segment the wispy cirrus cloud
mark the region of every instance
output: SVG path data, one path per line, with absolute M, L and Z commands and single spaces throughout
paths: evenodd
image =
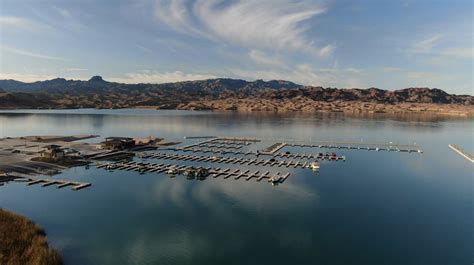
M 284 66 L 284 63 L 280 60 L 277 58 L 268 56 L 267 54 L 261 51 L 257 50 L 251 50 L 248 54 L 249 57 L 255 62 L 259 64 L 265 65 L 276 66 Z
M 420 53 L 424 53 L 431 52 L 433 48 L 434 47 L 439 43 L 442 38 L 442 35 L 438 34 L 435 35 L 417 42 L 413 44 L 413 48 L 414 52 Z
M 309 27 L 303 23 L 327 11 L 326 3 L 319 1 L 300 1 L 296 2 L 287 0 L 243 0 L 226 3 L 220 0 L 198 0 L 193 3 L 183 0 L 158 0 L 156 6 L 156 16 L 162 21 L 174 29 L 180 32 L 241 46 L 252 49 L 265 49 L 280 50 L 301 51 L 322 57 L 330 55 L 336 47 L 332 44 L 318 45 L 304 34 Z
M 261 79 L 268 80 L 277 80 L 281 79 L 295 82 L 303 85 L 347 87 L 362 87 L 363 85 L 361 80 L 364 71 L 360 69 L 350 68 L 328 68 L 326 69 L 316 68 L 308 64 L 300 64 L 287 69 L 273 70 L 252 70 L 252 71 L 240 69 L 230 69 L 228 75 L 249 80 Z
M 454 47 L 452 48 L 448 48 L 442 51 L 443 56 L 444 55 L 461 58 L 474 58 L 474 47 L 464 47 L 466 48 L 458 47 Z
M 0 79 L 11 79 L 20 81 L 25 82 L 33 82 L 45 80 L 49 80 L 54 78 L 58 76 L 56 76 L 48 74 L 28 73 L 14 73 L 8 72 L 10 73 L 4 73 L 0 72 Z
M 440 34 L 436 34 L 428 38 L 415 42 L 410 50 L 413 53 L 434 55 L 435 56 L 444 56 L 456 58 L 461 59 L 469 59 L 474 58 L 474 47 L 469 47 L 455 46 L 449 42 L 449 38 Z
M 53 60 L 63 61 L 67 61 L 67 60 L 61 57 L 52 56 L 45 54 L 16 48 L 2 45 L 1 47 L 0 45 L 0 52 L 6 52 L 18 55 L 25 56 L 38 59 Z
M 31 32 L 42 33 L 54 30 L 49 26 L 30 19 L 21 17 L 13 16 L 0 16 L 0 27 L 4 30 L 23 30 Z
M 89 69 L 76 67 L 70 67 L 72 68 L 67 68 L 61 69 L 65 72 L 84 72 L 89 71 Z
M 216 78 L 216 76 L 209 74 L 189 73 L 185 73 L 181 71 L 166 72 L 152 71 L 148 70 L 144 70 L 139 72 L 126 73 L 124 77 L 115 77 L 109 78 L 111 81 L 127 83 L 164 83 L 184 81 L 195 80 L 201 80 L 213 78 Z
M 53 5 L 52 8 L 54 10 L 62 17 L 65 19 L 71 19 L 72 17 L 71 12 L 70 14 L 69 10 Z

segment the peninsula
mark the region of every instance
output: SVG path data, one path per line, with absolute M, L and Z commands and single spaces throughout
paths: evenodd
M 0 109 L 17 109 L 22 108 L 33 109 L 116 108 L 144 108 L 194 110 L 260 111 L 283 112 L 293 111 L 308 112 L 380 113 L 423 113 L 466 116 L 474 117 L 474 97 L 469 95 L 459 95 L 449 94 L 440 89 L 420 88 L 408 88 L 392 91 L 375 88 L 362 89 L 328 88 L 299 85 L 288 81 L 278 80 L 265 81 L 261 80 L 251 81 L 224 78 L 159 84 L 125 84 L 106 81 L 99 76 L 94 76 L 89 81 L 68 80 L 61 78 L 30 83 L 25 83 L 13 80 L 0 80 Z

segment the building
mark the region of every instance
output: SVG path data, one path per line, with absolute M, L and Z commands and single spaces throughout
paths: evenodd
M 125 137 L 108 137 L 101 143 L 101 147 L 104 149 L 117 150 L 121 150 L 133 147 L 135 146 L 135 142 L 133 138 Z
M 40 156 L 43 158 L 54 159 L 63 159 L 65 154 L 63 149 L 61 149 L 61 146 L 52 144 L 53 145 L 49 145 L 42 147 L 46 149 L 40 152 Z
M 152 136 L 147 136 L 149 137 L 138 138 L 134 138 L 135 144 L 138 145 L 150 145 L 159 142 L 163 140 L 163 138 L 159 138 Z

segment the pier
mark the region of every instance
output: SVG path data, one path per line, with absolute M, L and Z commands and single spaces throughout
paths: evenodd
M 299 153 L 295 154 L 289 153 L 283 153 L 274 153 L 273 157 L 298 158 L 319 159 L 323 160 L 336 161 L 343 161 L 347 160 L 345 156 L 334 156 L 330 154 L 326 153 L 326 154 L 321 153 L 317 154 L 307 154 Z M 245 156 L 251 155 L 255 156 L 268 155 L 257 152 L 253 152 L 233 151 L 229 150 L 225 151 L 217 150 L 211 150 L 195 148 L 188 149 L 174 148 L 161 149 L 166 150 L 187 152 L 198 153 L 210 153 L 223 155 L 227 154 L 238 155 L 247 155 Z M 226 157 L 220 162 L 226 162 L 233 161 L 231 157 Z M 190 156 L 195 158 L 188 159 L 191 161 L 197 160 L 199 156 Z M 177 155 L 183 157 L 182 160 L 188 160 L 185 155 Z M 151 158 L 151 156 L 146 155 L 141 158 Z M 168 158 L 172 158 L 174 154 L 169 154 Z M 219 160 L 217 157 L 215 161 Z M 251 163 L 256 163 L 255 161 Z
M 98 164 L 97 168 L 112 170 L 130 170 L 142 173 L 148 172 L 151 173 L 166 173 L 173 176 L 178 174 L 169 173 L 170 171 L 183 172 L 189 169 L 197 169 L 201 167 L 171 164 L 145 164 L 136 162 L 132 163 L 128 162 L 125 163 L 119 162 L 103 164 Z M 246 170 L 226 168 L 216 168 L 208 167 L 206 169 L 208 173 L 205 177 L 195 177 L 201 179 L 208 177 L 214 177 L 212 178 L 222 177 L 224 180 L 233 177 L 234 181 L 242 178 L 247 181 L 255 177 L 259 182 L 263 179 L 271 179 L 272 177 L 281 176 L 279 183 L 283 183 L 290 175 L 290 173 L 283 174 L 278 172 L 271 174 L 269 170 L 261 174 L 259 170 L 252 172 L 250 170 Z
M 449 144 L 448 146 L 457 153 L 472 163 L 474 163 L 474 156 L 466 151 L 464 150 L 460 147 L 454 144 Z
M 211 156 L 204 156 L 181 154 L 159 153 L 151 153 L 142 157 L 142 159 L 159 159 L 168 160 L 191 161 L 195 161 L 216 163 L 220 163 L 240 165 L 250 165 L 277 166 L 292 167 L 309 168 L 310 161 L 300 162 L 302 161 L 288 160 L 264 159 L 233 157 Z M 305 159 L 315 159 L 333 161 L 346 161 L 344 156 L 339 157 L 339 156 L 324 155 L 316 154 L 293 154 L 279 153 L 274 157 L 296 158 Z M 105 167 L 102 164 L 101 167 Z
M 192 137 L 194 138 L 184 137 L 187 139 L 199 139 L 201 138 L 206 140 L 181 147 L 183 149 L 188 149 L 196 147 L 203 148 L 210 148 L 223 150 L 232 149 L 236 150 L 249 145 L 253 143 L 260 141 L 254 138 L 220 137 L 212 137 L 205 136 L 201 137 Z
M 274 153 L 282 148 L 287 144 L 283 142 L 284 143 L 276 143 L 266 148 L 259 153 L 269 155 L 275 154 Z
M 12 181 L 19 182 L 24 182 L 29 186 L 34 185 L 41 184 L 42 187 L 46 187 L 56 185 L 58 189 L 64 187 L 71 186 L 71 189 L 77 191 L 91 186 L 91 183 L 73 181 L 48 178 L 42 178 L 22 176 L 5 174 L 0 176 L 0 186 L 3 186 L 4 183 Z
M 220 137 L 217 137 L 187 146 L 180 148 L 185 149 L 196 147 L 202 147 L 201 145 L 208 143 L 221 141 L 234 142 L 242 141 L 248 143 L 264 141 L 272 141 L 277 143 L 261 151 L 261 153 L 268 154 L 272 154 L 272 149 L 274 153 L 285 146 L 294 147 L 322 148 L 333 149 L 362 150 L 375 151 L 391 151 L 396 152 L 419 153 L 423 153 L 422 149 L 417 144 L 399 144 L 390 142 L 386 144 L 382 142 L 378 143 L 347 141 L 333 141 L 323 140 L 305 141 L 290 139 L 249 138 L 239 137 L 231 137 L 224 136 Z

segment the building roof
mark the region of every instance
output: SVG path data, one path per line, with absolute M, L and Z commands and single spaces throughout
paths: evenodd
M 56 149 L 60 149 L 61 147 L 60 145 L 50 144 L 52 145 L 47 145 L 42 148 L 47 148 L 49 150 Z
M 107 137 L 106 136 L 105 141 L 132 141 L 133 139 L 134 138 L 126 137 Z
M 49 149 L 47 150 L 42 150 L 38 152 L 41 153 L 46 153 L 50 154 L 52 153 L 65 152 L 61 149 Z

